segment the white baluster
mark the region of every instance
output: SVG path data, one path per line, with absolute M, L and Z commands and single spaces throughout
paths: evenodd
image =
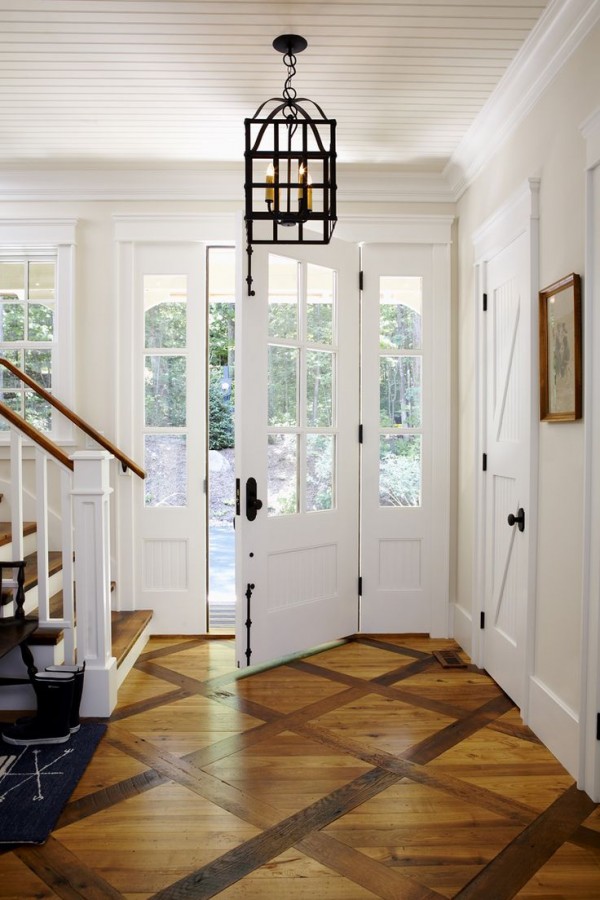
M 11 428 L 11 454 L 10 467 L 11 475 L 11 488 L 10 492 L 11 504 L 12 550 L 12 559 L 15 561 L 24 559 L 23 518 L 23 482 L 22 449 L 23 439 L 19 432 Z
M 75 619 L 74 574 L 74 567 L 73 514 L 71 492 L 73 485 L 73 477 L 71 472 L 61 469 L 61 501 L 62 523 L 61 538 L 63 570 L 63 619 L 70 623 L 65 627 L 64 636 L 64 644 L 65 662 L 70 665 L 75 663 L 76 630 Z
M 45 626 L 49 625 L 50 614 L 49 605 L 49 567 L 48 554 L 49 550 L 48 531 L 48 501 L 47 454 L 42 450 L 36 448 L 36 508 L 37 536 L 38 604 L 40 625 Z

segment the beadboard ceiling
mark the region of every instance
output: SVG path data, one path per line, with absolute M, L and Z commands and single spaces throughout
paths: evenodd
M 282 57 L 270 44 L 279 33 L 300 33 L 308 39 L 308 49 L 299 56 L 295 82 L 299 95 L 315 99 L 338 124 L 339 162 L 400 168 L 408 172 L 441 173 L 542 15 L 557 0 L 401 0 L 397 2 L 351 2 L 344 0 L 289 2 L 237 0 L 0 0 L 0 166 L 158 166 L 239 161 L 243 153 L 243 121 L 268 97 L 281 95 L 285 71 Z

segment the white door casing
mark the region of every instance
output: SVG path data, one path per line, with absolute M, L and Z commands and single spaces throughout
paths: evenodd
M 362 344 L 361 381 L 363 433 L 361 499 L 362 596 L 361 603 L 361 632 L 421 632 L 438 636 L 448 636 L 449 565 L 450 431 L 450 329 L 449 245 L 422 244 L 416 245 L 367 244 L 362 247 L 363 291 L 361 338 Z M 381 373 L 385 370 L 393 379 L 414 378 L 419 398 L 414 409 L 394 408 L 395 422 L 380 397 Z M 380 320 L 387 303 L 398 317 L 417 315 L 416 332 L 399 339 L 381 334 Z M 401 450 L 391 469 L 389 464 L 405 441 L 415 451 L 420 447 L 420 486 L 416 481 L 416 458 L 402 460 Z
M 251 262 L 255 296 L 247 296 L 245 279 L 238 278 L 236 373 L 236 474 L 240 481 L 240 506 L 236 519 L 236 576 L 237 592 L 236 653 L 239 667 L 270 661 L 358 631 L 358 327 L 359 318 L 358 255 L 356 246 L 333 240 L 328 246 L 255 246 Z M 335 273 L 334 327 L 331 341 L 308 330 L 307 284 L 315 272 L 325 273 Z M 269 286 L 269 276 L 275 281 L 277 269 L 298 273 L 299 329 L 285 333 L 269 325 L 269 293 L 274 304 L 277 289 Z M 308 471 L 316 460 L 309 450 L 319 443 L 334 448 L 335 489 L 332 508 L 311 509 Z M 311 367 L 318 353 L 324 354 L 324 369 L 333 363 L 333 416 L 315 421 L 308 395 L 316 389 Z M 297 366 L 298 377 L 292 374 L 288 418 L 269 405 L 269 371 L 272 381 L 282 378 L 278 360 L 287 360 L 290 373 Z M 283 485 L 290 489 L 286 507 L 281 505 L 274 478 L 269 492 L 267 454 L 286 454 L 288 468 Z M 256 478 L 258 498 L 263 502 L 252 522 L 246 516 L 246 482 Z M 289 468 L 297 446 L 297 476 Z M 322 463 L 328 472 L 327 454 L 324 450 Z M 296 485 L 298 509 L 293 508 Z M 245 253 L 238 269 L 245 269 Z

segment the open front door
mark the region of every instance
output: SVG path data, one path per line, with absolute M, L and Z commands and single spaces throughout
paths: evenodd
M 248 296 L 245 281 L 238 279 L 238 324 L 236 406 L 236 469 L 239 499 L 236 512 L 237 658 L 240 667 L 262 663 L 354 633 L 358 627 L 358 510 L 359 308 L 358 253 L 355 245 L 333 240 L 328 246 L 255 246 L 252 258 L 254 296 Z

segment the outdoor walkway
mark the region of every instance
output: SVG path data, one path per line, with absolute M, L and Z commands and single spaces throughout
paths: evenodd
M 234 628 L 235 622 L 235 534 L 232 526 L 209 526 L 209 623 L 211 628 Z

